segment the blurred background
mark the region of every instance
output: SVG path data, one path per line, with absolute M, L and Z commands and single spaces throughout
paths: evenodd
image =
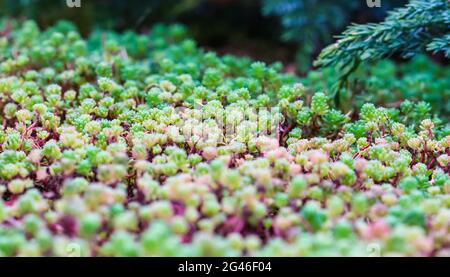
M 119 31 L 130 29 L 140 32 L 146 32 L 155 22 L 170 23 L 177 22 L 185 24 L 193 37 L 204 47 L 222 53 L 228 53 L 247 56 L 268 62 L 281 61 L 286 65 L 286 70 L 302 74 L 310 68 L 313 60 L 322 48 L 333 41 L 333 36 L 340 33 L 350 23 L 378 22 L 384 18 L 389 10 L 405 4 L 407 0 L 382 0 L 381 8 L 369 8 L 365 0 L 125 0 L 81 0 L 81 8 L 69 8 L 64 0 L 0 0 L 0 17 L 35 19 L 43 28 L 63 19 L 73 21 L 78 27 L 82 34 L 86 35 L 95 29 L 110 28 Z

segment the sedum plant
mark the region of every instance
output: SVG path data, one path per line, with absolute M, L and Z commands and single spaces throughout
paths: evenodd
M 399 107 L 402 101 L 406 99 L 412 101 L 424 101 L 430 104 L 431 113 L 436 113 L 443 118 L 447 118 L 450 114 L 450 107 L 447 101 L 441 101 L 450 97 L 450 68 L 445 65 L 441 65 L 424 55 L 417 55 L 405 63 L 397 63 L 391 60 L 385 59 L 365 67 L 358 68 L 348 79 L 348 86 L 342 90 L 339 97 L 342 103 L 353 103 L 342 108 L 349 110 L 354 109 L 358 109 L 365 103 L 369 102 L 391 107 Z M 339 73 L 337 69 L 332 67 L 328 67 L 320 70 L 310 71 L 302 81 L 312 91 L 324 91 L 331 95 L 336 85 L 339 81 Z
M 379 255 L 426 256 L 448 256 L 450 212 L 450 135 L 445 121 L 433 116 L 427 103 L 406 101 L 394 108 L 364 104 L 358 113 L 345 113 L 332 107 L 326 93 L 309 91 L 296 76 L 284 74 L 280 64 L 268 64 L 227 55 L 219 56 L 199 48 L 180 25 L 156 25 L 149 34 L 103 32 L 83 39 L 69 22 L 63 22 L 41 31 L 32 20 L 19 24 L 14 21 L 0 41 L 0 256 L 343 256 L 367 256 L 376 248 Z

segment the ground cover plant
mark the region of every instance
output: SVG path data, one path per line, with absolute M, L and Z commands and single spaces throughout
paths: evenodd
M 442 99 L 449 99 L 450 95 L 450 68 L 446 65 L 441 65 L 435 62 L 430 58 L 422 54 L 414 56 L 412 59 L 400 63 L 385 59 L 366 66 L 361 66 L 348 77 L 348 85 L 342 88 L 340 92 L 340 102 L 345 103 L 342 108 L 348 110 L 361 108 L 363 104 L 368 102 L 389 107 L 399 107 L 402 101 L 407 100 L 418 102 L 425 101 L 430 105 L 429 109 L 447 121 L 450 114 L 450 104 Z M 336 86 L 340 80 L 340 71 L 333 67 L 329 67 L 319 70 L 310 70 L 306 76 L 302 79 L 302 83 L 309 87 L 311 91 L 323 91 L 330 96 L 334 93 Z M 353 103 L 349 106 L 347 103 Z
M 3 21 L 1 25 L 0 54 L 0 256 L 343 256 L 450 256 L 450 132 L 447 119 L 422 98 L 412 101 L 406 100 L 390 107 L 381 97 L 376 104 L 351 101 L 348 110 L 338 110 L 326 90 L 318 91 L 317 77 L 312 74 L 306 79 L 283 73 L 281 63 L 269 64 L 228 55 L 220 56 L 197 47 L 181 25 L 157 25 L 149 34 L 98 32 L 83 40 L 72 24 L 64 22 L 42 31 L 35 22 Z M 383 79 L 387 84 L 378 84 L 380 90 L 388 90 L 392 83 Z M 448 88 L 443 80 L 435 89 L 444 91 Z M 398 90 L 408 92 L 405 80 Z

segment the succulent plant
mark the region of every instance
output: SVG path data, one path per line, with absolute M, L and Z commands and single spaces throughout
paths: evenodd
M 344 113 L 334 108 L 324 92 L 311 93 L 298 77 L 283 73 L 280 63 L 268 64 L 228 55 L 220 56 L 197 47 L 182 25 L 156 25 L 149 34 L 105 32 L 83 39 L 69 22 L 61 23 L 47 30 L 40 30 L 34 22 L 14 23 L 11 31 L 2 38 L 0 54 L 0 256 L 312 256 L 335 255 L 358 256 L 369 255 L 367 246 L 376 243 L 380 247 L 382 255 L 431 256 L 448 255 L 450 219 L 450 136 L 445 121 L 431 115 L 427 102 L 403 102 L 398 109 L 365 103 L 358 113 Z

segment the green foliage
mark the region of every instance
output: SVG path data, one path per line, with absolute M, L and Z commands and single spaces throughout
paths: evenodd
M 367 17 L 377 19 L 383 18 L 387 10 L 405 3 L 405 1 L 391 0 L 384 0 L 381 8 L 373 9 L 368 8 L 365 1 L 325 0 L 263 0 L 263 13 L 266 15 L 271 15 L 279 17 L 280 22 L 283 27 L 282 39 L 286 41 L 292 41 L 298 44 L 297 64 L 304 73 L 310 66 L 313 53 L 319 48 L 326 44 L 331 43 L 333 35 L 339 32 L 353 20 L 353 14 L 363 14 Z
M 148 33 L 98 31 L 84 40 L 70 22 L 62 22 L 46 30 L 40 30 L 34 21 L 13 22 L 2 39 L 0 59 L 0 256 L 268 256 L 367 256 L 367 243 L 379 243 L 383 255 L 446 255 L 448 246 L 441 236 L 448 231 L 450 219 L 450 133 L 446 122 L 431 113 L 431 106 L 426 102 L 404 101 L 395 109 L 366 102 L 359 111 L 346 113 L 331 106 L 329 96 L 301 83 L 299 77 L 283 73 L 280 63 L 269 64 L 229 55 L 221 56 L 198 47 L 182 25 L 157 25 Z M 311 73 L 311 80 L 319 79 L 316 73 Z
M 396 53 L 400 53 L 403 57 L 408 58 L 413 56 L 419 51 L 428 50 L 434 52 L 443 51 L 448 56 L 450 50 L 448 40 L 450 21 L 450 3 L 446 0 L 435 0 L 429 1 L 417 0 L 413 0 L 405 7 L 397 9 L 389 14 L 383 22 L 360 25 L 353 25 L 347 28 L 342 35 L 339 36 L 337 42 L 324 49 L 319 56 L 315 64 L 322 67 L 333 66 L 339 69 L 341 79 L 334 93 L 339 93 L 348 83 L 348 78 L 350 74 L 354 72 L 359 65 L 364 62 L 374 61 L 391 56 Z
M 341 92 L 339 96 L 341 103 L 347 103 L 342 107 L 347 110 L 358 109 L 365 103 L 369 102 L 385 106 L 398 107 L 403 100 L 418 101 L 425 101 L 432 106 L 432 112 L 448 119 L 450 115 L 450 107 L 447 101 L 441 101 L 450 97 L 450 70 L 448 66 L 437 64 L 429 58 L 423 55 L 418 55 L 408 61 L 400 64 L 390 60 L 382 60 L 372 64 L 357 69 L 348 79 L 348 84 Z M 339 73 L 337 69 L 333 67 L 329 67 L 315 71 L 310 71 L 302 81 L 306 85 L 315 91 L 323 91 L 330 95 L 334 92 L 335 86 L 339 81 Z
M 434 53 L 440 52 L 443 51 L 446 57 L 450 57 L 450 34 L 446 34 L 441 38 L 437 38 L 432 41 L 427 47 L 427 50 L 431 51 Z M 450 20 L 448 18 L 445 23 L 450 24 Z

